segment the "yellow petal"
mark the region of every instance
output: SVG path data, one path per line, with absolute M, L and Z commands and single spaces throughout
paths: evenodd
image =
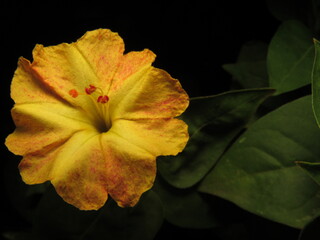
M 183 121 L 176 119 L 141 119 L 136 121 L 128 120 L 117 120 L 114 122 L 110 131 L 115 133 L 135 145 L 151 153 L 155 156 L 166 155 L 175 155 L 183 150 L 188 140 L 188 134 L 187 125 Z
M 74 133 L 83 129 L 95 129 L 89 120 L 87 122 L 83 112 L 66 105 L 53 103 L 43 103 L 34 103 L 16 104 L 12 111 L 12 116 L 16 126 L 15 132 L 8 136 L 6 140 L 6 145 L 10 151 L 18 155 L 23 155 L 32 153 L 34 154 L 42 154 L 62 144 Z
M 56 155 L 54 165 L 52 168 L 50 175 L 50 179 L 58 194 L 67 202 L 82 210 L 96 210 L 103 206 L 106 201 L 108 196 L 107 191 L 106 160 L 104 154 L 101 150 L 100 135 L 91 131 L 83 131 L 77 133 L 64 144 Z
M 108 193 L 117 202 L 119 206 L 134 206 L 138 201 L 142 193 L 151 188 L 156 174 L 155 159 L 153 155 L 111 132 L 98 135 L 87 131 L 83 131 L 77 133 L 64 144 L 55 156 L 55 162 L 50 175 L 50 179 L 55 187 L 58 194 L 67 202 L 83 210 L 91 210 L 100 208 L 106 202 Z
M 105 168 L 107 180 L 107 188 L 110 195 L 121 207 L 132 206 L 136 204 L 143 193 L 152 187 L 156 173 L 156 164 L 155 157 L 145 150 L 135 145 L 118 135 L 112 131 L 103 134 L 101 140 L 102 149 L 105 156 L 106 162 Z
M 27 184 L 38 184 L 43 183 L 51 179 L 51 172 L 55 163 L 56 157 L 60 150 L 64 146 L 63 143 L 69 139 L 66 139 L 64 142 L 58 143 L 53 146 L 51 145 L 46 151 L 42 150 L 41 153 L 32 153 L 24 155 L 24 156 L 19 165 L 19 170 L 23 180 Z
M 54 95 L 41 81 L 39 77 L 36 72 L 32 69 L 29 61 L 21 57 L 18 62 L 18 67 L 14 75 L 11 85 L 11 96 L 15 103 L 31 103 L 40 102 L 59 103 L 63 99 L 59 99 L 59 97 Z
M 33 51 L 33 60 L 32 67 L 44 83 L 58 95 L 72 104 L 83 108 L 88 111 L 93 108 L 92 102 L 88 101 L 86 96 L 82 97 L 80 96 L 75 98 L 69 95 L 70 90 L 75 90 L 80 93 L 84 93 L 86 87 L 91 84 L 103 88 L 110 85 L 113 76 L 119 64 L 120 58 L 123 56 L 124 46 L 122 39 L 117 34 L 105 29 L 99 29 L 94 31 L 88 32 L 81 38 L 77 42 L 69 44 L 64 43 L 55 46 L 45 47 L 41 45 L 37 45 Z
M 151 51 L 147 49 L 143 49 L 145 50 L 138 52 L 136 51 L 130 52 L 126 54 L 122 57 L 117 70 L 113 78 L 111 86 L 109 91 L 114 93 L 118 91 L 122 88 L 126 88 L 130 87 L 128 83 L 128 78 L 132 77 L 142 71 L 145 72 L 145 70 L 150 68 L 152 63 L 155 59 L 156 55 Z M 133 81 L 131 84 L 135 84 Z
M 87 65 L 91 67 L 91 71 L 94 72 L 97 78 L 97 82 L 90 82 L 90 79 L 85 79 L 86 82 L 92 83 L 99 87 L 103 89 L 108 89 L 113 78 L 116 72 L 119 67 L 120 62 L 123 56 L 124 48 L 124 44 L 122 38 L 118 34 L 111 31 L 107 29 L 98 29 L 93 31 L 89 31 L 74 44 L 74 46 L 86 61 Z M 81 72 L 84 70 L 80 68 Z
M 105 159 L 101 150 L 101 146 L 99 142 L 99 135 L 91 131 L 82 131 L 76 133 L 62 145 L 44 154 L 38 154 L 34 155 L 30 154 L 25 156 L 19 165 L 20 173 L 25 183 L 32 184 L 41 183 L 50 180 L 54 186 L 58 194 L 67 202 L 83 210 L 96 210 L 103 206 L 108 197 L 106 185 L 107 180 L 105 174 Z
M 126 79 L 123 84 L 122 88 L 110 93 L 110 114 L 113 121 L 117 119 L 131 119 L 154 118 L 167 118 L 179 116 L 187 107 L 189 103 L 189 99 L 187 94 L 182 88 L 178 80 L 174 79 L 165 71 L 152 67 L 147 67 Z

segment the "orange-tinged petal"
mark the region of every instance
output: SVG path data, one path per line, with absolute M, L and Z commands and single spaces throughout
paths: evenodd
M 151 153 L 155 156 L 166 155 L 175 155 L 183 150 L 189 138 L 188 134 L 187 125 L 182 121 L 178 119 L 171 118 L 165 119 L 141 119 L 133 121 L 134 120 L 116 120 L 109 131 L 114 132 L 133 144 Z
M 57 96 L 56 96 L 41 82 L 40 78 L 35 71 L 31 68 L 31 65 L 29 61 L 21 57 L 18 62 L 18 67 L 14 75 L 11 85 L 11 97 L 17 104 L 22 103 L 41 102 L 60 103 L 61 99 Z
M 18 155 L 23 155 L 33 153 L 40 153 L 49 151 L 50 149 L 62 144 L 75 132 L 84 129 L 90 129 L 94 130 L 94 127 L 90 121 L 85 117 L 83 112 L 63 104 L 50 103 L 41 103 L 34 103 L 16 104 L 12 111 L 12 116 L 16 126 L 15 131 L 6 138 L 6 145 L 9 149 L 9 150 Z
M 29 184 L 41 183 L 50 180 L 58 193 L 65 201 L 83 210 L 93 210 L 101 208 L 107 199 L 107 193 L 105 171 L 105 159 L 101 150 L 101 146 L 99 142 L 99 134 L 89 131 L 82 131 L 75 134 L 62 145 L 47 153 L 34 155 L 26 155 L 19 165 L 20 172 L 24 181 Z
M 108 193 L 117 202 L 119 206 L 134 206 L 138 201 L 142 193 L 151 188 L 156 174 L 155 157 L 151 154 L 143 149 L 136 146 L 112 132 L 101 134 L 96 134 L 87 131 L 83 131 L 77 133 L 62 146 L 57 153 L 54 153 L 55 160 L 48 174 L 49 178 L 60 196 L 67 202 L 83 210 L 90 210 L 99 209 L 106 202 Z M 24 172 L 20 167 L 22 175 L 26 181 L 34 176 L 24 174 Z M 48 161 L 47 159 L 42 161 Z
M 97 29 L 99 30 L 89 31 L 74 44 L 83 57 L 88 63 L 97 77 L 98 82 L 91 82 L 96 84 L 101 88 L 105 90 L 109 88 L 111 83 L 123 57 L 124 48 L 124 44 L 122 38 L 118 34 L 106 29 Z
M 122 88 L 114 92 L 110 92 L 110 113 L 112 120 L 121 119 L 161 118 L 167 118 L 179 116 L 187 107 L 189 103 L 189 99 L 188 96 L 181 86 L 178 80 L 174 79 L 165 71 L 152 67 L 145 68 L 125 80 Z
M 50 178 L 53 165 L 54 167 L 56 157 L 60 150 L 64 146 L 63 144 L 69 139 L 63 139 L 63 141 L 55 143 L 56 144 L 51 145 L 45 149 L 40 152 L 25 154 L 19 165 L 19 170 L 23 180 L 27 184 L 38 184 L 43 183 L 52 179 Z
M 130 52 L 126 54 L 122 57 L 117 70 L 114 76 L 110 87 L 109 92 L 114 93 L 121 89 L 131 87 L 130 84 L 134 84 L 138 83 L 140 79 L 135 83 L 136 82 L 130 82 L 128 85 L 128 78 L 134 76 L 132 75 L 138 74 L 142 71 L 150 68 L 152 63 L 154 62 L 156 55 L 151 51 L 147 49 L 143 49 L 145 50 L 138 52 L 136 51 Z
M 121 207 L 134 206 L 138 201 L 141 195 L 152 187 L 156 173 L 156 166 L 155 157 L 147 151 L 133 144 L 129 141 L 123 138 L 112 131 L 102 134 L 101 142 L 102 148 L 106 161 L 105 167 L 107 180 L 107 188 L 110 195 Z
M 96 210 L 103 206 L 107 199 L 108 195 L 107 191 L 106 160 L 104 154 L 101 150 L 100 137 L 102 135 L 89 131 L 83 131 L 77 133 L 64 144 L 56 155 L 54 164 L 50 173 L 50 179 L 58 194 L 67 202 L 83 210 Z
M 88 32 L 81 38 L 77 42 L 69 44 L 64 43 L 55 46 L 45 47 L 41 45 L 36 46 L 33 52 L 33 56 L 34 60 L 32 64 L 33 70 L 38 74 L 42 81 L 58 95 L 72 104 L 83 108 L 88 111 L 93 108 L 92 102 L 88 101 L 86 97 L 73 97 L 69 95 L 70 90 L 75 90 L 79 92 L 84 92 L 86 87 L 92 84 L 104 89 L 109 86 L 112 79 L 119 64 L 120 58 L 123 56 L 124 46 L 122 39 L 117 34 L 105 29 L 99 29 L 97 30 Z

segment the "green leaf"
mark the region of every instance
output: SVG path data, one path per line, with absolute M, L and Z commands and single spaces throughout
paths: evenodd
M 319 41 L 314 39 L 315 55 L 313 68 L 312 75 L 312 101 L 314 114 L 319 127 L 320 127 L 320 43 Z
M 180 188 L 187 188 L 193 186 L 203 178 L 214 165 L 223 153 L 230 143 L 240 132 L 245 126 L 260 104 L 264 100 L 274 92 L 270 89 L 257 89 L 253 90 L 233 91 L 214 96 L 195 98 L 190 101 L 190 106 L 182 116 L 182 119 L 188 124 L 190 139 L 184 151 L 176 157 L 162 157 L 158 159 L 158 169 L 165 180 L 173 186 Z
M 236 64 L 226 64 L 222 67 L 233 76 L 233 77 L 242 88 L 255 88 L 268 87 L 269 84 L 268 79 L 266 63 L 267 51 L 268 47 L 267 43 L 257 41 L 253 42 L 250 42 L 243 45 L 240 52 Z
M 311 240 L 320 239 L 320 227 L 319 229 L 320 223 L 320 217 L 319 217 L 315 219 L 307 225 L 306 226 L 301 232 L 300 237 L 299 235 L 299 240 Z
M 82 240 L 93 239 L 98 240 L 102 239 L 137 240 L 144 239 L 149 240 L 153 239 L 163 222 L 163 211 L 161 203 L 156 193 L 150 191 L 145 193 L 135 207 L 131 208 L 121 208 L 111 199 L 108 200 L 105 206 L 98 211 L 82 211 L 66 203 L 56 193 L 52 186 L 44 195 L 39 204 L 34 221 L 34 229 L 37 234 L 39 239 L 49 239 L 60 240 L 58 239 Z
M 217 226 L 217 221 L 215 217 L 213 205 L 211 201 L 203 196 L 204 194 L 199 193 L 196 188 L 182 189 L 178 189 L 173 187 L 168 184 L 160 177 L 158 177 L 153 188 L 153 189 L 159 196 L 161 200 L 164 207 L 165 217 L 167 221 L 177 226 L 185 228 L 201 229 L 206 228 L 211 228 Z
M 314 120 L 311 107 L 311 97 L 307 96 L 291 102 L 257 120 L 233 145 L 225 154 L 213 170 L 208 174 L 199 187 L 200 191 L 212 194 L 226 199 L 251 212 L 266 218 L 297 228 L 302 228 L 316 216 L 320 214 L 320 187 L 294 163 L 300 161 L 317 162 L 320 155 L 320 132 Z
M 268 52 L 267 60 L 267 64 L 269 77 L 270 87 L 275 88 L 278 94 L 294 90 L 303 86 L 311 83 L 311 76 L 314 53 L 312 43 L 312 35 L 309 29 L 299 22 L 294 20 L 285 22 L 281 25 L 271 41 Z
M 314 163 L 298 161 L 299 162 L 295 162 L 314 180 L 320 187 L 320 162 Z

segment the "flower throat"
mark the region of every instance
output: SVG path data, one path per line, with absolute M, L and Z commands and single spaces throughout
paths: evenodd
M 111 127 L 111 122 L 109 114 L 109 96 L 105 95 L 102 89 L 91 84 L 89 86 L 84 89 L 85 94 L 81 94 L 75 89 L 71 89 L 68 94 L 74 98 L 78 97 L 80 95 L 85 95 L 90 98 L 94 105 L 97 111 L 97 113 L 99 120 L 96 125 L 97 125 L 97 129 L 101 132 L 107 132 Z

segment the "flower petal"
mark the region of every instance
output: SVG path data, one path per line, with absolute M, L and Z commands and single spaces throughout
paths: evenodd
M 123 56 L 124 48 L 124 44 L 122 38 L 118 34 L 111 31 L 107 29 L 97 29 L 99 30 L 89 31 L 74 44 L 77 49 L 81 54 L 88 64 L 92 69 L 98 79 L 97 86 L 105 90 L 109 88 L 114 76 L 116 72 L 119 67 L 120 61 Z
M 166 155 L 175 155 L 183 150 L 189 138 L 188 134 L 187 125 L 182 121 L 178 119 L 142 119 L 134 121 L 132 120 L 116 120 L 113 125 L 110 131 L 114 132 L 119 135 L 123 138 L 135 145 L 146 150 L 151 153 L 155 156 Z
M 45 47 L 41 45 L 37 45 L 33 51 L 33 56 L 34 60 L 32 64 L 33 70 L 38 74 L 42 81 L 58 95 L 72 104 L 86 109 L 87 110 L 92 108 L 92 104 L 88 101 L 87 97 L 79 97 L 75 98 L 69 95 L 70 90 L 75 90 L 81 93 L 91 84 L 104 88 L 110 85 L 113 76 L 119 64 L 120 58 L 123 56 L 124 46 L 122 39 L 117 34 L 105 29 L 100 29 L 88 32 L 81 38 L 77 42 L 69 44 L 64 43 L 55 46 Z
M 50 173 L 50 179 L 58 194 L 67 202 L 82 210 L 96 210 L 102 207 L 108 198 L 107 188 L 106 161 L 104 154 L 101 150 L 100 135 L 91 131 L 82 131 L 77 133 L 64 144 L 56 155 L 54 164 Z
M 32 153 L 35 154 L 41 154 L 46 152 L 53 148 L 63 144 L 72 134 L 83 129 L 94 129 L 90 121 L 86 121 L 87 118 L 85 117 L 83 112 L 63 104 L 47 103 L 27 103 L 25 104 L 16 104 L 12 111 L 12 116 L 16 126 L 15 131 L 6 138 L 6 145 L 10 151 L 18 155 L 23 155 Z
M 39 78 L 36 73 L 31 67 L 31 65 L 29 61 L 21 57 L 18 62 L 18 67 L 14 75 L 11 85 L 11 97 L 17 104 L 21 103 L 42 102 L 57 103 L 61 101 L 58 96 L 56 96 L 43 84 Z
M 111 84 L 110 89 L 111 94 L 120 90 L 121 88 L 126 87 L 130 87 L 127 81 L 128 78 L 142 71 L 150 68 L 152 63 L 155 59 L 156 55 L 151 51 L 147 49 L 143 49 L 145 50 L 139 52 L 137 51 L 133 51 L 126 54 L 122 57 L 117 70 L 115 74 Z M 133 81 L 131 84 L 135 84 Z
M 110 92 L 110 112 L 113 121 L 116 119 L 131 119 L 154 118 L 167 118 L 179 116 L 187 107 L 189 103 L 189 99 L 187 94 L 182 88 L 178 80 L 174 79 L 165 71 L 152 67 L 145 68 L 125 80 L 122 88 L 115 92 Z
M 64 140 L 61 144 L 59 143 L 55 144 L 50 146 L 52 147 L 46 149 L 46 151 L 41 151 L 41 153 L 34 153 L 26 154 L 23 158 L 19 164 L 19 170 L 23 180 L 27 184 L 38 184 L 43 183 L 51 179 L 51 172 L 55 163 L 55 159 L 60 150 L 63 146 L 63 144 L 68 140 Z
M 102 134 L 101 142 L 102 148 L 106 161 L 106 165 L 105 165 L 107 181 L 107 188 L 110 195 L 121 207 L 132 206 L 136 204 L 143 193 L 152 187 L 156 174 L 156 164 L 155 157 L 145 150 L 135 145 L 118 135 L 112 131 Z
M 59 195 L 67 202 L 83 210 L 91 210 L 100 208 L 106 202 L 108 193 L 117 202 L 119 206 L 134 206 L 138 201 L 142 193 L 151 188 L 156 174 L 155 159 L 153 155 L 138 147 L 132 144 L 126 140 L 111 132 L 98 135 L 87 131 L 83 131 L 77 133 L 69 140 L 64 145 L 55 157 L 55 162 L 49 175 L 52 183 L 55 187 Z

